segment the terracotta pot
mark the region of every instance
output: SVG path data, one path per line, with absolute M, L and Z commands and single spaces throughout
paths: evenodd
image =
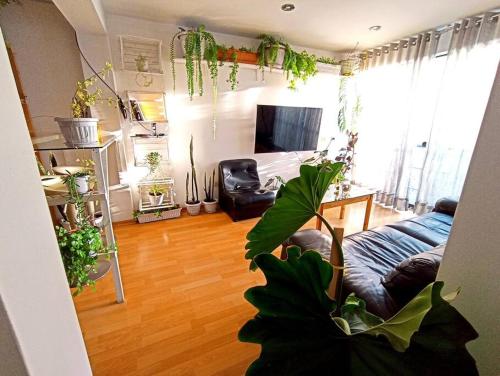
M 233 62 L 232 56 L 235 51 L 237 55 L 236 61 L 239 63 L 252 64 L 256 65 L 258 62 L 258 57 L 257 53 L 251 52 L 242 51 L 234 49 L 227 49 L 224 55 L 223 50 L 219 49 L 217 57 L 219 61 L 223 60 L 224 61 Z

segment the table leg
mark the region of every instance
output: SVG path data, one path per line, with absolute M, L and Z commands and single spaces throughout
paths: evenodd
M 321 221 L 317 216 L 316 221 L 316 229 L 321 231 L 322 223 Z M 322 204 L 321 203 L 318 211 L 320 215 L 323 215 L 324 209 L 324 205 Z
M 343 204 L 340 209 L 340 214 L 339 218 L 342 219 L 344 219 L 345 213 L 345 207 Z
M 365 232 L 368 228 L 371 211 L 373 200 L 373 195 L 370 195 L 368 198 L 366 206 L 365 216 L 364 220 L 363 229 Z

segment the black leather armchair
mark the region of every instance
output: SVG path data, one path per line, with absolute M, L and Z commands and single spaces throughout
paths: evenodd
M 257 169 L 257 162 L 252 159 L 238 159 L 234 160 L 224 160 L 219 163 L 219 203 L 221 208 L 229 214 L 231 218 L 235 221 L 261 216 L 266 210 L 274 204 L 275 196 L 275 192 L 259 188 L 261 187 Z

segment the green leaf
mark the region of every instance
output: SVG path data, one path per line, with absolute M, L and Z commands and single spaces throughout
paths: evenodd
M 316 214 L 322 200 L 332 181 L 342 168 L 344 163 L 326 163 L 316 166 L 304 165 L 300 166 L 300 176 L 290 180 L 279 188 L 275 204 L 265 212 L 263 216 L 253 229 L 246 235 L 249 241 L 246 245 L 247 252 L 244 258 L 251 259 L 262 253 L 270 253 L 284 241 L 299 229 Z M 252 261 L 251 269 L 255 269 L 255 265 Z
M 305 251 L 301 257 L 297 248 L 290 248 L 288 260 L 283 261 L 271 254 L 260 254 L 254 260 L 266 277 L 267 284 L 249 289 L 244 296 L 258 309 L 257 315 L 243 326 L 239 333 L 239 339 L 244 342 L 261 344 L 261 355 L 247 370 L 247 375 L 393 375 L 478 375 L 475 363 L 464 345 L 478 336 L 468 322 L 447 302 L 439 295 L 444 283 L 438 282 L 430 285 L 391 319 L 385 322 L 376 316 L 366 312 L 364 302 L 351 295 L 341 309 L 342 317 L 334 317 L 335 303 L 325 292 L 333 273 L 332 268 L 316 251 Z M 393 337 L 409 339 L 409 345 L 403 353 L 397 349 L 404 342 L 394 341 Z

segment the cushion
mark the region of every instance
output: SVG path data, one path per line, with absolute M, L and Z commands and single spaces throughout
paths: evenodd
M 387 226 L 398 230 L 412 237 L 428 244 L 433 247 L 437 246 L 447 241 L 453 220 L 453 217 L 447 214 L 436 212 L 431 212 L 406 220 L 387 225 Z
M 441 261 L 445 247 L 445 243 L 430 250 L 411 257 L 402 261 L 382 279 L 382 283 L 391 294 L 399 301 L 410 299 L 420 292 L 424 288 L 429 284 L 435 281 L 436 277 Z

